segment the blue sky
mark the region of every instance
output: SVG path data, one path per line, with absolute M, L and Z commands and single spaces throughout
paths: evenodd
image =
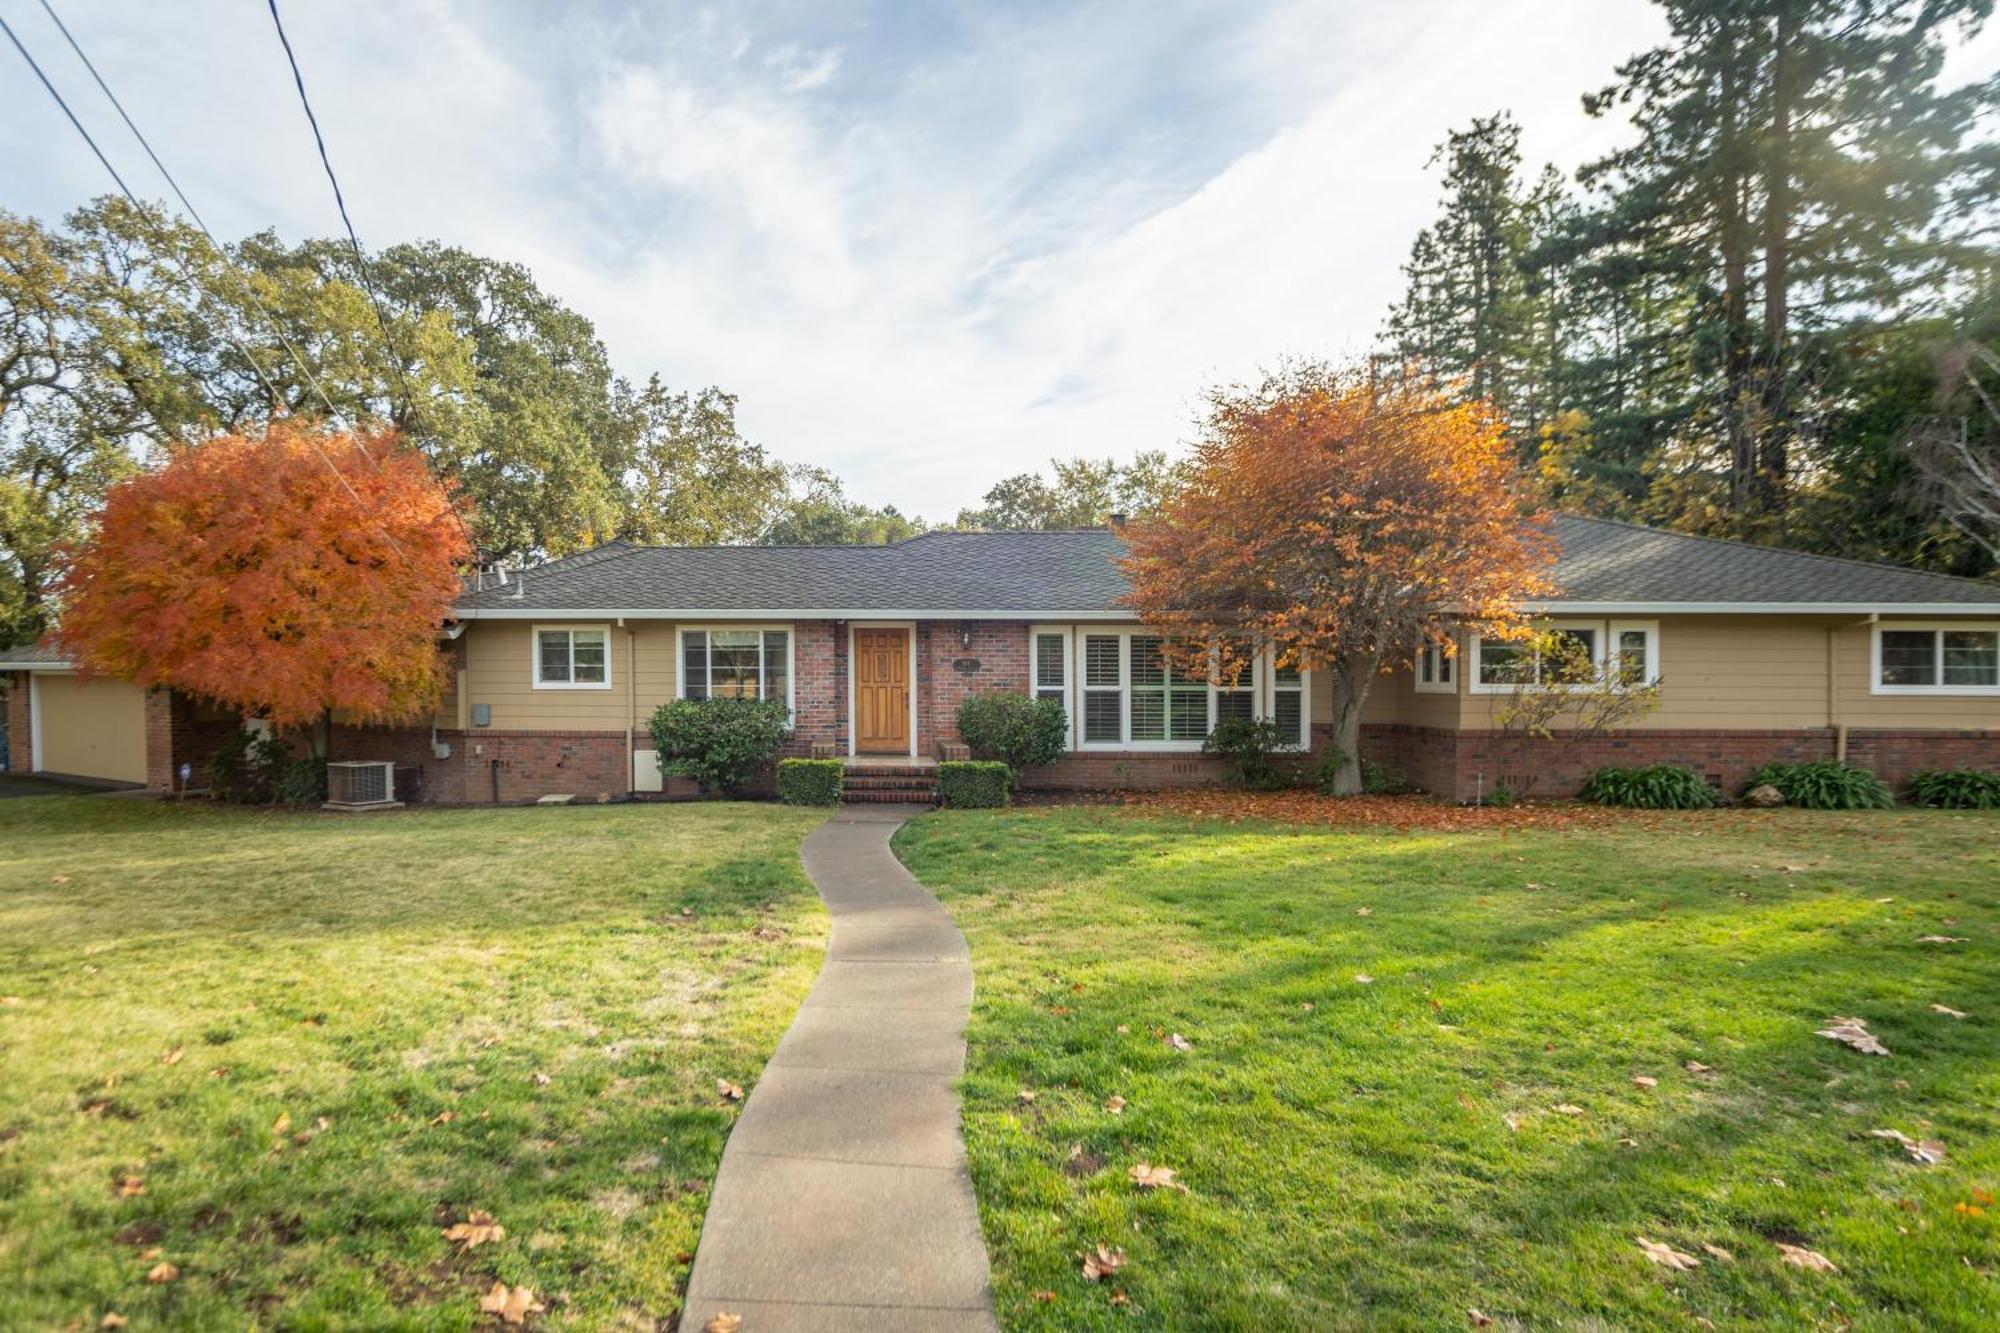
M 1119 456 L 1183 441 L 1203 387 L 1244 378 L 1285 354 L 1340 354 L 1364 348 L 1400 287 L 1397 265 L 1437 199 L 1428 148 L 1472 116 L 1510 107 L 1525 125 L 1528 157 L 1570 167 L 1624 138 L 1624 126 L 1585 119 L 1577 99 L 1664 31 L 1646 0 L 1410 0 L 1405 4 L 1116 0 L 1084 4 L 763 3 L 732 6 L 280 0 L 357 226 L 369 246 L 429 236 L 530 265 L 544 287 L 593 318 L 620 371 L 738 392 L 744 431 L 786 459 L 831 466 L 857 497 L 942 519 L 1002 477 L 1074 453 Z M 219 233 L 333 234 L 339 224 L 261 0 L 54 0 L 66 20 Z M 11 51 L 0 49 L 0 207 L 51 218 L 109 184 Z M 33 0 L 0 0 L 4 11 L 138 189 L 165 195 Z M 1953 59 L 1967 77 L 2000 61 L 1991 33 Z

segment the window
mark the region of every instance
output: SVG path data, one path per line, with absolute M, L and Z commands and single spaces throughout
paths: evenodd
M 1033 694 L 1038 699 L 1053 699 L 1063 705 L 1066 715 L 1069 711 L 1068 690 L 1068 658 L 1069 634 L 1061 629 L 1038 628 L 1032 634 Z
M 1456 693 L 1456 656 L 1444 646 L 1432 644 L 1424 647 L 1419 654 L 1416 666 L 1416 688 L 1421 692 Z
M 752 627 L 714 627 L 681 630 L 680 695 L 689 699 L 728 698 L 775 699 L 791 707 L 791 635 L 789 629 Z
M 1271 717 L 1298 746 L 1308 744 L 1310 732 L 1306 673 L 1290 668 L 1274 672 L 1267 657 L 1241 668 L 1231 677 L 1211 680 L 1175 669 L 1165 660 L 1160 637 L 1144 631 L 1079 631 L 1081 664 L 1081 743 L 1084 748 L 1196 750 L 1216 724 L 1229 718 Z M 1036 632 L 1037 684 L 1040 691 L 1040 631 Z
M 1628 622 L 1614 621 L 1609 624 L 1609 664 L 1616 684 L 1625 688 L 1638 688 L 1657 684 L 1660 678 L 1658 646 L 1658 627 L 1656 622 Z
M 608 627 L 536 626 L 533 632 L 533 684 L 536 689 L 609 689 L 612 682 Z
M 1877 627 L 1874 642 L 1874 693 L 1906 693 L 1977 694 L 2000 693 L 2000 626 L 1923 626 Z
M 1522 684 L 1555 688 L 1595 683 L 1607 673 L 1620 688 L 1653 685 L 1659 681 L 1659 631 L 1657 621 L 1559 621 L 1545 627 L 1568 646 L 1557 663 L 1528 642 L 1497 641 L 1473 636 L 1470 647 L 1470 689 L 1475 693 L 1504 693 Z M 1418 688 L 1448 689 L 1441 685 L 1425 686 L 1420 662 Z

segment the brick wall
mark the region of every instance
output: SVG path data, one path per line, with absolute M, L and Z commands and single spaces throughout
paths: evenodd
M 217 750 L 242 728 L 241 718 L 226 710 L 205 708 L 187 696 L 161 688 L 148 691 L 145 702 L 147 789 L 160 792 L 180 789 L 179 767 L 184 763 L 190 766 L 189 786 L 198 789 L 207 787 L 207 769 Z
M 794 625 L 794 727 L 792 737 L 782 753 L 809 757 L 815 745 L 832 747 L 835 754 L 847 753 L 847 626 L 829 621 L 807 621 Z
M 960 742 L 956 713 L 965 698 L 985 693 L 1026 693 L 1030 690 L 1028 628 L 1027 622 L 970 622 L 938 621 L 920 623 L 918 642 L 919 703 L 919 755 L 939 756 L 944 746 Z M 970 644 L 962 640 L 969 630 Z
M 1653 730 L 1619 732 L 1580 741 L 1560 733 L 1548 741 L 1533 742 L 1535 779 L 1530 795 L 1547 798 L 1574 795 L 1597 767 L 1683 764 L 1733 796 L 1756 768 L 1769 761 L 1798 762 L 1834 758 L 1838 739 L 1831 728 L 1785 730 Z M 1426 790 L 1453 800 L 1470 801 L 1503 782 L 1518 792 L 1524 784 L 1521 742 L 1492 731 L 1452 731 L 1396 724 L 1364 726 L 1362 750 L 1366 758 L 1391 765 Z M 1850 729 L 1846 758 L 1897 788 L 1914 772 L 1927 768 L 1973 767 L 2000 770 L 2000 732 Z
M 32 764 L 30 726 L 29 685 L 29 672 L 9 672 L 4 676 L 9 771 L 20 773 L 29 772 Z

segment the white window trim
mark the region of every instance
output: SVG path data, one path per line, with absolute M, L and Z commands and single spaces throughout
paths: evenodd
M 1610 670 L 1618 655 L 1617 642 L 1622 632 L 1638 631 L 1646 633 L 1646 654 L 1645 665 L 1641 680 L 1634 686 L 1628 687 L 1621 682 L 1617 688 L 1636 688 L 1641 689 L 1657 686 L 1661 678 L 1661 643 L 1660 626 L 1657 620 L 1624 620 L 1609 620 L 1604 645 L 1603 669 Z
M 787 633 L 786 669 L 788 728 L 795 724 L 797 715 L 795 706 L 797 635 L 795 627 L 788 623 L 717 622 L 679 625 L 675 628 L 674 655 L 675 698 L 687 699 L 685 635 L 690 632 L 710 633 L 736 631 L 754 631 L 760 634 L 770 631 L 783 631 Z
M 1043 636 L 1057 637 L 1062 646 L 1062 691 L 1068 735 L 1068 748 L 1075 749 L 1081 737 L 1078 698 L 1080 679 L 1076 674 L 1074 644 L 1071 627 L 1063 625 L 1031 625 L 1028 638 L 1029 684 L 1030 697 L 1039 698 L 1044 687 L 1039 684 L 1038 640 Z
M 1941 633 L 1953 630 L 2000 634 L 2000 621 L 1891 621 L 1879 622 L 1871 628 L 1870 694 L 1881 696 L 1956 697 L 2000 697 L 2000 684 L 1989 686 L 1948 685 L 1942 682 L 1943 671 Z M 1882 637 L 1884 632 L 1906 632 L 1932 632 L 1934 659 L 1939 675 L 1939 683 L 1932 685 L 1886 685 L 1882 683 Z
M 1412 670 L 1416 691 L 1422 693 L 1456 695 L 1458 691 L 1460 668 L 1466 656 L 1454 643 L 1450 650 L 1438 644 L 1427 644 L 1420 649 Z M 1433 652 L 1441 668 L 1440 675 L 1448 675 L 1449 679 L 1426 681 L 1424 675 L 1425 658 Z
M 1604 620 L 1568 618 L 1536 622 L 1538 629 L 1549 631 L 1590 630 L 1596 638 L 1595 667 L 1601 679 L 1608 669 L 1612 626 L 1651 629 L 1648 657 L 1652 668 L 1647 684 L 1656 683 L 1659 651 L 1657 622 L 1635 621 L 1608 622 Z M 1482 680 L 1482 637 L 1476 634 L 1470 636 L 1465 665 L 1466 689 L 1473 694 L 1511 694 L 1517 687 L 1516 682 L 1488 683 Z M 1578 686 L 1544 686 L 1538 682 L 1525 688 L 1536 691 L 1551 689 L 1570 690 L 1583 688 Z
M 1069 655 L 1070 692 L 1073 700 L 1071 745 L 1074 752 L 1201 753 L 1203 740 L 1131 740 L 1130 638 L 1155 636 L 1156 632 L 1142 626 L 1079 625 L 1072 627 Z M 1085 683 L 1085 639 L 1094 635 L 1119 638 L 1120 741 L 1088 741 L 1084 739 L 1083 707 L 1090 693 L 1110 691 L 1109 685 L 1094 692 Z M 1269 653 L 1259 653 L 1252 669 L 1253 716 L 1268 719 L 1274 716 L 1275 665 Z M 1300 734 L 1293 749 L 1310 749 L 1312 730 L 1312 672 L 1300 670 Z M 1215 727 L 1217 686 L 1211 681 L 1207 686 L 1207 732 Z
M 847 753 L 850 758 L 860 757 L 856 714 L 855 631 L 859 629 L 903 629 L 905 633 L 908 666 L 907 673 L 909 756 L 914 759 L 918 755 L 917 702 L 919 687 L 917 672 L 917 627 L 915 621 L 865 620 L 849 620 L 847 627 Z M 887 752 L 870 752 L 871 756 L 878 757 Z M 787 641 L 796 644 L 796 632 Z M 795 679 L 788 674 L 788 683 Z
M 608 690 L 613 687 L 614 661 L 613 643 L 609 624 L 579 623 L 538 623 L 531 626 L 530 642 L 532 687 L 537 690 Z M 604 635 L 605 655 L 605 679 L 601 682 L 543 681 L 541 674 L 540 638 L 543 633 L 560 631 L 570 633 L 595 631 Z M 571 668 L 574 673 L 574 642 L 571 638 Z

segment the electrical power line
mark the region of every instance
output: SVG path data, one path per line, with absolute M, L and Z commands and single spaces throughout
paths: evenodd
M 246 275 L 241 273 L 173 176 L 48 0 L 40 0 L 44 10 L 174 193 L 185 210 L 224 261 L 229 271 L 238 277 L 251 301 L 264 316 L 283 345 L 333 418 L 341 415 L 300 351 L 285 332 L 277 316 L 265 304 Z
M 142 219 L 151 222 L 151 214 L 130 188 L 5 18 L 0 14 L 0 28 L 83 139 Z M 270 376 L 247 347 L 228 329 L 223 334 L 242 354 L 270 395 L 274 408 L 284 402 Z M 322 460 L 358 506 L 365 510 L 367 506 L 310 431 L 307 437 Z M 180 265 L 185 281 L 198 291 L 201 284 L 184 265 Z M 378 521 L 378 529 L 400 556 L 403 549 Z
M 406 401 L 414 411 L 417 403 L 404 371 L 402 359 L 395 346 L 383 306 L 370 273 L 370 268 L 345 204 L 344 195 L 331 162 L 326 143 L 308 96 L 299 64 L 281 18 L 276 0 L 267 0 L 268 8 L 285 55 L 325 173 L 330 184 L 355 262 L 357 275 L 373 309 L 384 346 Z M 477 546 L 455 500 L 440 481 L 440 491 L 470 550 L 477 556 Z

